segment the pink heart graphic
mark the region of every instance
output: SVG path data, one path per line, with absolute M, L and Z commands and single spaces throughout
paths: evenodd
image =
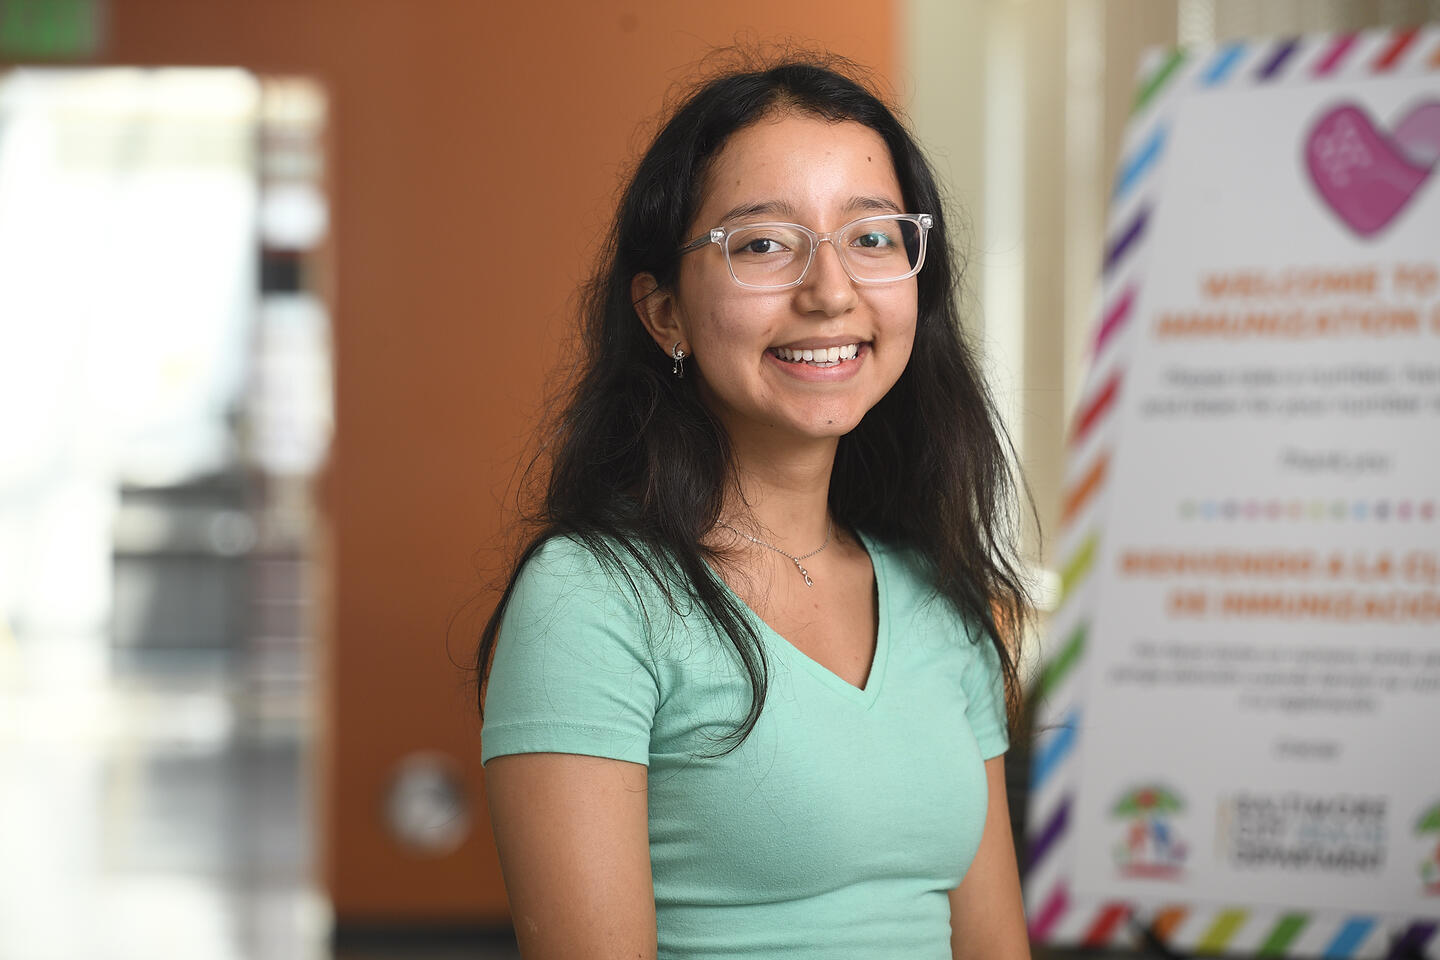
M 1328 110 L 1312 128 L 1305 145 L 1305 159 L 1312 181 L 1321 197 L 1351 230 L 1363 237 L 1371 237 L 1394 220 L 1428 178 L 1440 156 L 1440 100 L 1419 105 L 1399 123 L 1392 138 L 1384 137 L 1361 108 L 1348 104 Z

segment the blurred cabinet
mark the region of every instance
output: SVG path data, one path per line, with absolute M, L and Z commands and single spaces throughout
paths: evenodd
M 114 596 L 112 640 L 118 648 L 239 648 L 250 634 L 251 604 L 251 554 L 256 542 L 255 526 L 246 504 L 246 483 L 240 474 L 218 474 L 176 486 L 156 487 L 122 486 L 114 531 Z

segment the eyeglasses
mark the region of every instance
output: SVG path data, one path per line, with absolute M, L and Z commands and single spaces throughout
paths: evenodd
M 820 242 L 830 241 L 851 281 L 862 284 L 884 284 L 906 279 L 917 274 L 924 262 L 928 232 L 934 222 L 930 214 L 894 214 L 860 218 L 824 235 L 798 224 L 779 222 L 752 223 L 714 228 L 680 247 L 682 256 L 713 243 L 722 248 L 731 277 L 741 287 L 776 289 L 798 286 L 805 280 Z

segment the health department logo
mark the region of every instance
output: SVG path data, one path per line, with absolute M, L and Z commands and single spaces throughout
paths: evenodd
M 1419 869 L 1424 895 L 1440 897 L 1440 803 L 1436 803 L 1418 819 L 1415 830 L 1417 836 L 1423 843 L 1435 845 L 1429 848 L 1427 857 L 1420 864 Z
M 1110 813 L 1112 819 L 1125 821 L 1124 838 L 1115 844 L 1113 852 L 1118 869 L 1123 876 L 1152 879 L 1176 879 L 1181 875 L 1188 852 L 1188 844 L 1175 832 L 1173 820 L 1184 808 L 1183 799 L 1175 792 L 1161 786 L 1151 784 L 1132 789 L 1117 801 Z

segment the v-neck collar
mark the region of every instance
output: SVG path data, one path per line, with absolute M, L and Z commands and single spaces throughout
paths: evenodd
M 866 535 L 857 531 L 857 535 L 870 560 L 875 584 L 876 608 L 876 628 L 875 647 L 865 686 L 861 688 L 850 683 L 803 652 L 769 625 L 721 580 L 722 585 L 740 605 L 771 648 L 778 649 L 782 654 L 800 665 L 828 687 L 867 709 L 875 702 L 883 682 L 889 647 L 889 632 L 888 625 L 889 603 L 884 554 Z

